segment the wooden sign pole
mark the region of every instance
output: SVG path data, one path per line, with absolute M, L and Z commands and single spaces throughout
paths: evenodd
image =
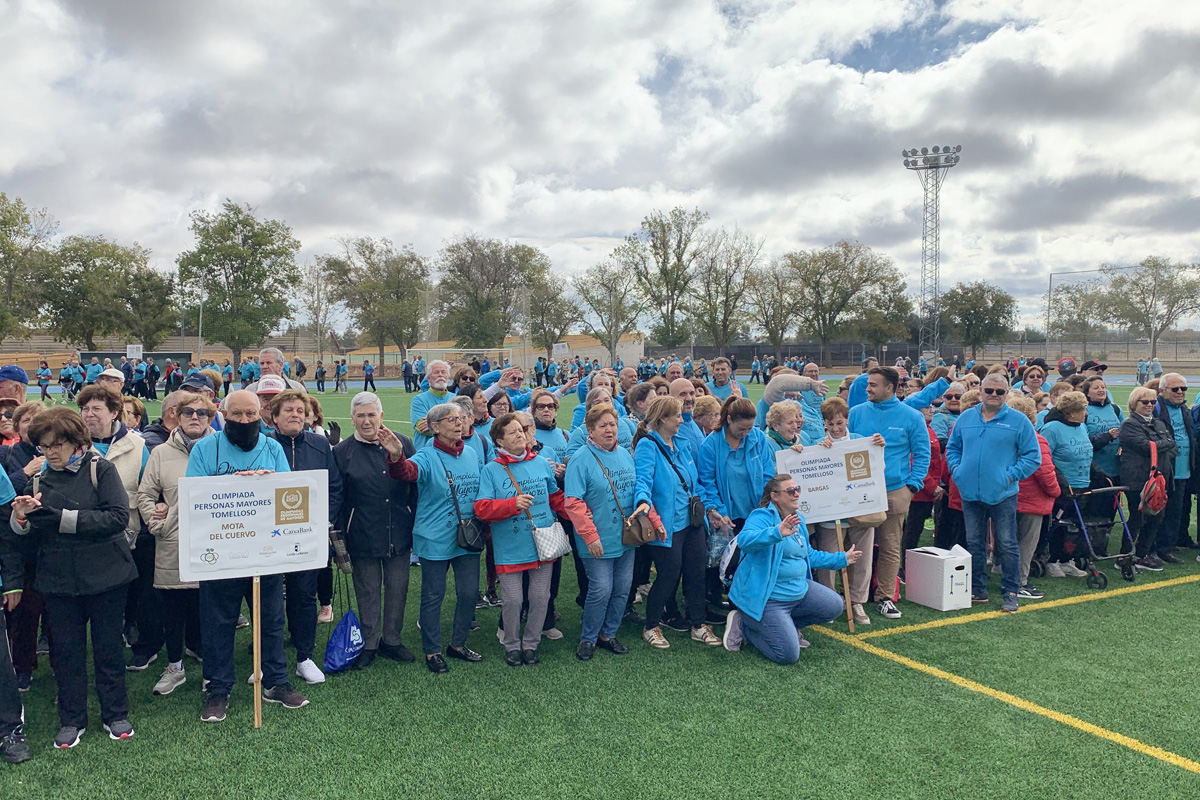
M 262 727 L 262 690 L 261 625 L 261 593 L 260 576 L 254 575 L 252 585 L 252 606 L 253 673 L 255 677 L 254 686 L 254 727 L 257 729 Z
M 849 587 L 848 572 L 846 568 L 842 568 L 840 571 L 842 587 L 847 615 L 849 632 L 854 634 L 854 622 Z M 841 519 L 835 521 L 838 549 L 843 552 L 845 551 Z

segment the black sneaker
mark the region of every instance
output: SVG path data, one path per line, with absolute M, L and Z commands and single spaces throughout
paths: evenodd
M 123 632 L 124 639 L 127 647 L 132 648 L 136 646 L 140 638 L 139 632 L 136 625 L 130 625 L 125 628 Z
M 506 664 L 511 667 L 519 667 L 523 666 L 522 654 L 520 650 L 511 650 L 506 652 L 505 661 Z
M 117 741 L 129 739 L 134 736 L 134 729 L 127 719 L 121 719 L 113 722 L 104 724 L 103 729 L 109 734 L 110 738 Z
M 691 627 L 690 622 L 680 617 L 672 617 L 674 618 L 662 621 L 662 625 L 679 632 L 691 632 Z
M 644 616 L 640 614 L 631 606 L 627 608 L 622 620 L 622 621 L 628 623 L 637 624 L 641 624 L 645 622 Z
M 1154 571 L 1156 572 L 1163 571 L 1163 562 L 1157 556 L 1150 554 L 1139 559 L 1135 562 L 1136 566 L 1139 571 Z
M 476 603 L 475 607 L 477 611 L 489 607 L 489 604 L 482 593 L 478 593 Z
M 53 746 L 57 749 L 67 749 L 75 747 L 79 742 L 86 729 L 72 726 L 62 726 L 55 738 Z
M 201 721 L 207 723 L 218 723 L 225 720 L 229 699 L 228 695 L 209 695 L 208 699 L 202 712 Z
M 135 655 L 127 665 L 126 668 L 127 671 L 143 671 L 147 669 L 149 665 L 157 660 L 157 652 L 146 656 L 140 657 Z
M 350 670 L 361 671 L 370 667 L 379 651 L 364 649 L 360 653 L 355 659 L 350 666 Z
M 50 650 L 48 640 L 44 633 L 39 636 L 37 641 L 36 650 L 36 655 L 48 655 Z
M 628 654 L 629 650 L 614 637 L 610 639 L 598 638 L 596 645 L 598 648 L 608 650 L 614 654 L 619 655 Z
M 493 607 L 498 607 L 502 605 L 502 602 L 495 589 L 489 591 L 484 595 L 484 599 L 488 606 Z
M 263 701 L 280 704 L 289 709 L 299 709 L 308 705 L 309 701 L 305 696 L 295 691 L 288 682 L 262 691 Z
M 1020 588 L 1017 594 L 1018 598 L 1023 599 L 1040 599 L 1044 597 L 1044 593 L 1039 590 L 1030 584 L 1026 584 Z
M 705 624 L 712 625 L 724 625 L 726 621 L 726 615 L 710 609 L 706 611 Z
M 25 672 L 16 673 L 16 681 L 18 692 L 26 692 L 31 689 L 32 677 L 31 673 Z
M 596 644 L 585 640 L 579 642 L 576 654 L 576 658 L 581 661 L 588 661 L 592 659 L 596 648 Z
M 12 732 L 0 739 L 0 760 L 12 764 L 22 763 L 30 760 L 32 756 L 25 736 L 19 730 Z
M 244 614 L 239 614 L 235 627 L 237 629 L 245 628 L 251 626 L 249 621 Z
M 1168 563 L 1175 564 L 1180 564 L 1184 563 L 1182 559 L 1171 553 L 1168 553 L 1160 557 L 1161 561 Z

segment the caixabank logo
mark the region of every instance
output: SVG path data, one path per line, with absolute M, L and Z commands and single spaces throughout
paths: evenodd
M 275 521 L 277 525 L 309 522 L 309 486 L 293 487 L 275 488 Z
M 845 463 L 847 478 L 850 481 L 871 478 L 870 460 L 867 451 L 855 451 L 845 454 Z

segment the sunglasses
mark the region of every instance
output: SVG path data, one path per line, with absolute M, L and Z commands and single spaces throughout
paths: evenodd
M 1152 399 L 1143 399 L 1136 402 L 1140 405 L 1154 405 L 1156 401 Z
M 1166 391 L 1175 392 L 1186 392 L 1189 388 L 1186 386 L 1181 386 L 1177 387 L 1170 387 L 1166 389 Z
M 790 496 L 794 497 L 798 497 L 801 493 L 801 489 L 797 486 L 793 486 L 782 490 L 782 491 Z
M 534 410 L 547 410 L 559 408 L 557 404 L 549 403 L 540 403 L 534 406 Z
M 1094 368 L 1094 372 L 1102 373 L 1106 371 L 1107 367 L 1105 366 L 1099 366 Z
M 944 400 L 961 399 L 962 395 L 960 394 L 944 394 Z
M 1008 389 L 1001 389 L 995 388 L 987 387 L 982 389 L 982 392 L 987 395 L 1005 396 L 1008 392 Z
M 477 378 L 469 376 L 461 376 L 459 380 L 462 382 L 475 382 Z
M 943 401 L 939 400 L 936 400 L 931 403 L 932 407 L 936 408 L 944 406 L 943 405 Z
M 0 418 L 9 419 L 13 419 L 15 412 L 11 410 L 6 410 L 8 411 L 0 412 Z
M 183 407 L 179 409 L 180 415 L 186 418 L 195 416 L 203 418 L 209 418 L 211 415 L 209 411 L 205 409 L 198 409 L 190 407 Z

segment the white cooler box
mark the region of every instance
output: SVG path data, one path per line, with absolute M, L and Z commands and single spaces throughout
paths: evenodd
M 971 589 L 972 559 L 970 552 L 958 545 L 949 550 L 933 547 L 911 549 L 905 552 L 905 596 L 908 601 L 941 611 L 968 609 L 972 606 Z

